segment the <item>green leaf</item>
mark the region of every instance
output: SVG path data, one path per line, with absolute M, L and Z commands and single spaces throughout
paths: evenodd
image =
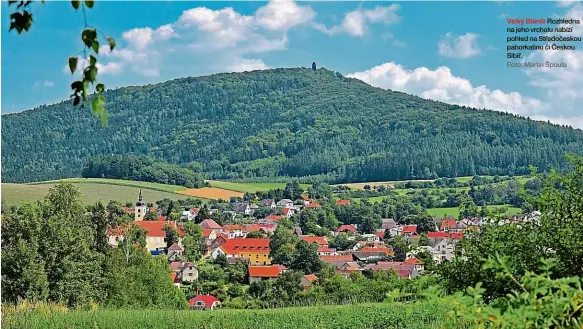
M 105 104 L 105 98 L 103 95 L 99 95 L 93 99 L 92 104 L 92 108 L 93 112 L 96 117 L 100 118 L 102 126 L 104 127 L 107 125 L 108 119 L 108 115 L 106 110 L 104 106 Z
M 98 54 L 99 52 L 99 42 L 97 40 L 93 40 L 92 44 L 91 46 L 94 51 Z
M 95 66 L 96 62 L 97 64 L 97 59 L 92 55 L 90 55 L 90 66 Z
M 103 93 L 105 89 L 105 85 L 101 83 L 100 83 L 96 85 L 96 91 L 99 93 Z
M 108 37 L 106 38 L 110 47 L 110 51 L 111 51 L 116 47 L 116 43 L 114 39 L 112 37 Z
M 94 0 L 85 0 L 85 4 L 88 8 L 92 8 L 94 4 Z
M 81 1 L 79 0 L 72 0 L 71 3 L 71 4 L 74 9 L 78 9 L 81 3 Z
M 91 66 L 87 68 L 84 73 L 84 80 L 88 81 L 89 82 L 93 82 L 95 81 L 97 76 L 98 70 L 96 66 Z
M 26 31 L 28 31 L 33 22 L 32 13 L 31 15 L 28 11 L 24 11 L 23 16 L 23 29 Z
M 78 62 L 78 58 L 76 57 L 69 57 L 68 64 L 72 75 L 75 71 L 76 71 Z
M 97 37 L 97 33 L 95 29 L 85 29 L 82 33 L 82 40 L 86 47 L 91 48 L 93 44 L 93 42 L 96 38 Z
M 81 91 L 82 91 L 83 86 L 83 82 L 81 81 L 76 81 L 71 84 L 71 89 L 72 89 L 77 93 Z

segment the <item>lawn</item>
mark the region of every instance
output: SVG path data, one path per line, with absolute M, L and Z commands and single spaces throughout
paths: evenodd
M 55 312 L 50 316 L 37 312 L 25 314 L 2 314 L 2 329 L 67 329 L 71 328 L 128 329 L 165 329 L 169 328 L 178 329 L 194 328 L 217 329 L 248 329 L 267 328 L 290 329 L 342 329 L 346 328 L 383 329 L 436 329 L 441 327 L 445 313 L 445 308 L 435 304 L 417 304 L 378 303 L 374 304 L 364 304 L 300 307 L 262 310 L 213 310 L 215 311 L 142 309 L 83 311 Z
M 73 185 L 80 189 L 82 202 L 88 205 L 100 201 L 106 203 L 110 200 L 116 200 L 123 203 L 137 201 L 140 188 L 131 186 L 117 185 L 106 184 L 102 182 L 96 183 L 83 182 L 83 183 L 74 182 Z M 46 196 L 53 185 L 49 183 L 37 184 L 22 184 L 2 183 L 1 188 L 1 193 L 4 206 L 8 207 L 13 205 L 17 206 L 27 202 L 34 202 Z M 153 203 L 164 198 L 168 198 L 173 200 L 186 199 L 184 195 L 145 188 L 142 188 L 143 201 Z
M 148 189 L 162 191 L 162 192 L 177 193 L 178 191 L 186 189 L 186 187 L 175 185 L 147 182 L 127 180 L 116 179 L 96 178 L 69 178 L 67 179 L 29 183 L 27 184 L 29 185 L 48 184 L 52 185 L 61 181 L 73 183 L 78 184 L 102 184 L 113 185 L 128 186 Z
M 208 180 L 209 184 L 213 187 L 244 193 L 254 193 L 262 191 L 266 191 L 274 189 L 284 189 L 287 183 L 244 183 L 224 181 Z M 300 184 L 302 189 L 307 190 L 310 185 L 308 184 Z
M 455 207 L 451 208 L 430 208 L 426 211 L 431 215 L 435 217 L 442 217 L 452 216 L 455 218 L 459 218 L 459 208 Z M 501 206 L 495 205 L 497 206 L 487 206 L 488 210 L 492 210 L 503 207 L 507 207 L 508 209 L 505 214 L 512 215 L 521 213 L 521 209 L 519 208 L 508 206 Z

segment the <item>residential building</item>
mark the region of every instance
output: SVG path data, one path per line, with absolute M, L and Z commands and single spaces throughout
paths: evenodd
M 251 214 L 251 210 L 250 205 L 248 202 L 241 202 L 243 203 L 239 203 L 235 204 L 235 212 L 238 214 L 245 215 L 249 215 Z
M 315 243 L 319 245 L 317 246 L 328 246 L 329 243 L 326 237 L 316 236 L 312 236 L 304 235 L 300 237 L 302 238 L 301 239 L 305 241 L 309 244 Z
M 250 284 L 257 281 L 266 280 L 273 280 L 278 277 L 282 270 L 279 265 L 273 265 L 269 266 L 248 266 L 249 276 L 249 282 Z
M 204 219 L 200 224 L 203 229 L 206 229 L 219 231 L 223 228 L 213 220 L 211 219 Z
M 351 201 L 346 199 L 341 199 L 339 200 L 338 200 L 334 203 L 338 206 L 341 205 L 350 205 Z
M 264 199 L 262 200 L 261 201 L 261 205 L 268 208 L 273 209 L 275 209 L 277 206 L 276 202 L 272 199 Z
M 269 253 L 270 251 L 269 244 L 270 240 L 267 238 L 234 238 L 227 241 L 222 245 L 213 250 L 211 256 L 214 260 L 220 254 L 224 255 L 228 258 L 233 257 L 249 259 L 249 265 L 269 265 L 271 261 Z
M 331 248 L 327 246 L 319 246 L 317 250 L 317 254 L 320 256 L 327 256 L 336 255 L 338 254 L 335 248 Z
M 178 244 L 174 242 L 167 250 L 167 257 L 169 261 L 180 261 L 183 259 L 184 255 L 184 248 Z
M 225 234 L 229 239 L 236 238 L 242 238 L 246 237 L 246 231 L 244 227 L 240 225 L 224 225 L 222 228 L 221 233 Z
M 209 295 L 199 295 L 189 300 L 189 307 L 197 309 L 204 310 L 208 309 L 213 310 L 218 307 L 220 307 L 221 303 L 219 299 L 213 296 Z
M 317 282 L 318 278 L 316 275 L 313 274 L 310 274 L 302 276 L 300 283 L 304 290 L 307 290 L 313 285 Z
M 296 208 L 286 207 L 283 209 L 283 213 L 286 218 L 291 218 L 296 212 Z
M 165 225 L 168 225 L 179 233 L 179 244 L 184 234 L 182 230 L 175 222 L 157 221 L 147 221 L 139 220 L 132 223 L 146 230 L 146 249 L 150 251 L 160 250 L 165 250 L 167 246 L 165 239 L 167 234 L 164 230 Z M 117 246 L 119 242 L 123 237 L 119 234 L 119 229 L 116 228 L 108 231 L 110 245 Z
M 337 228 L 335 232 L 335 235 L 338 235 L 338 233 L 342 233 L 342 232 L 355 234 L 359 232 L 358 231 L 357 229 L 354 225 L 350 225 L 344 224 Z
M 293 206 L 293 201 L 289 199 L 282 199 L 276 203 L 277 206 L 285 208 L 292 208 Z
M 170 265 L 172 271 L 176 273 L 176 277 L 178 278 L 180 282 L 193 282 L 198 280 L 199 275 L 198 270 L 194 264 L 190 262 L 171 262 Z

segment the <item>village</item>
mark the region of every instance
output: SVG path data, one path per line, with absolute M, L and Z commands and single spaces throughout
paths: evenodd
M 332 231 L 323 236 L 303 234 L 299 226 L 292 226 L 293 233 L 309 244 L 315 245 L 320 261 L 333 267 L 336 273 L 348 278 L 354 273 L 361 273 L 365 271 L 394 271 L 401 279 L 414 279 L 425 272 L 425 262 L 418 257 L 419 253 L 430 255 L 432 264 L 450 261 L 455 257 L 456 245 L 469 230 L 479 230 L 485 219 L 476 218 L 459 220 L 451 218 L 435 219 L 434 230 L 423 234 L 419 233 L 417 225 L 403 225 L 390 218 L 383 218 L 381 225 L 374 233 L 360 234 L 358 224 L 342 224 Z M 286 266 L 272 262 L 270 238 L 276 230 L 280 221 L 286 219 L 291 219 L 307 209 L 317 212 L 321 205 L 303 193 L 298 200 L 284 199 L 266 199 L 234 203 L 229 214 L 233 216 L 243 216 L 251 223 L 219 225 L 214 219 L 206 218 L 198 223 L 204 240 L 200 247 L 202 261 L 213 261 L 220 257 L 226 258 L 228 264 L 244 263 L 248 268 L 248 284 L 258 281 L 276 279 L 288 270 Z M 192 208 L 181 211 L 179 221 L 168 221 L 166 217 L 159 214 L 155 207 L 149 207 L 143 199 L 141 192 L 134 207 L 123 207 L 125 211 L 134 218 L 133 224 L 145 230 L 146 234 L 146 248 L 153 257 L 166 257 L 172 270 L 171 277 L 175 286 L 179 287 L 185 283 L 193 283 L 199 279 L 199 272 L 195 262 L 186 261 L 184 255 L 185 249 L 181 242 L 184 235 L 184 223 L 193 222 L 197 219 L 201 208 Z M 213 309 L 222 303 L 219 299 L 210 295 L 200 294 L 190 299 L 189 304 L 193 309 Z M 386 242 L 389 237 L 398 237 L 407 243 L 408 248 L 404 259 L 397 260 L 393 249 Z M 330 246 L 331 240 L 342 234 L 350 243 L 351 247 L 344 250 L 339 250 Z M 301 279 L 301 286 L 306 290 L 317 283 L 318 277 L 313 273 L 306 273 Z M 116 247 L 123 238 L 117 230 L 113 229 L 108 231 L 109 244 Z M 168 246 L 165 227 L 170 226 L 178 232 L 178 241 Z M 271 213 L 263 218 L 255 218 L 254 213 L 261 207 L 271 209 Z M 332 202 L 334 207 L 350 206 L 351 200 L 340 199 Z M 158 220 L 144 220 L 147 212 L 154 212 L 158 214 Z M 526 220 L 524 216 L 516 216 L 507 222 Z M 208 213 L 214 213 L 219 210 L 211 208 Z M 419 243 L 424 235 L 425 243 Z

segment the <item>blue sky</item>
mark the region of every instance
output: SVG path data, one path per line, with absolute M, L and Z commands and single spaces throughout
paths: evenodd
M 565 69 L 519 69 L 506 67 L 506 17 L 520 18 L 531 17 L 536 18 L 557 16 L 583 19 L 581 3 L 528 2 L 295 2 L 288 0 L 268 2 L 179 2 L 163 1 L 141 2 L 98 2 L 87 14 L 89 24 L 117 40 L 118 48 L 114 52 L 100 51 L 100 78 L 109 88 L 160 82 L 179 77 L 279 67 L 308 66 L 315 60 L 319 65 L 363 80 L 375 86 L 402 91 L 446 102 L 505 111 L 583 128 L 583 112 L 580 105 L 583 98 L 583 51 L 530 53 L 532 60 L 566 61 L 570 66 Z M 82 14 L 73 10 L 68 2 L 35 3 L 30 7 L 36 21 L 30 31 L 22 35 L 8 31 L 8 5 L 2 1 L 2 89 L 2 113 L 22 111 L 46 103 L 53 103 L 68 98 L 70 84 L 75 77 L 65 71 L 68 56 L 82 55 L 82 45 L 79 36 L 83 26 Z M 582 36 L 583 31 L 579 26 L 572 34 Z

